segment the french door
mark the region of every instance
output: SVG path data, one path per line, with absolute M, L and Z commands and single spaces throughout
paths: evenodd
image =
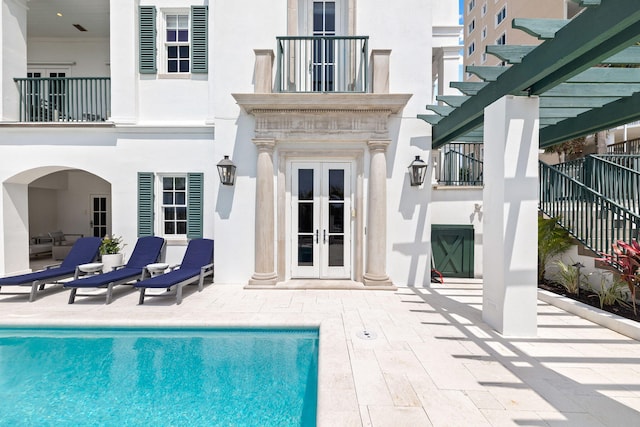
M 91 218 L 90 222 L 91 234 L 92 236 L 101 238 L 108 234 L 108 200 L 107 196 L 101 195 L 91 195 Z
M 291 221 L 291 246 L 292 250 L 291 269 L 292 278 L 348 279 L 351 275 L 351 164 L 339 162 L 322 162 L 318 163 L 292 162 L 291 198 L 292 202 Z
M 314 92 L 329 92 L 334 91 L 335 75 L 335 47 L 336 40 L 331 38 L 324 38 L 327 36 L 336 36 L 336 1 L 313 1 L 313 36 L 319 36 L 323 38 L 318 38 L 313 40 L 313 55 L 311 68 L 313 89 Z

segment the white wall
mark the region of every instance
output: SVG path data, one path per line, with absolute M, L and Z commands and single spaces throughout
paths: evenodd
M 254 93 L 254 72 L 255 58 L 254 49 L 276 49 L 276 37 L 287 35 L 287 2 L 235 0 L 231 1 L 217 1 L 210 5 L 209 13 L 213 13 L 215 22 L 213 36 L 215 56 L 209 68 L 214 74 L 214 96 L 212 101 L 216 127 L 214 162 L 218 163 L 227 154 L 237 167 L 236 183 L 233 187 L 221 186 L 217 177 L 215 181 L 216 196 L 214 211 L 216 226 L 216 283 L 246 283 L 254 272 L 255 188 L 257 150 L 252 141 L 254 134 L 254 118 L 241 111 L 231 93 Z
M 110 77 L 109 39 L 90 38 L 86 39 L 46 39 L 34 38 L 27 41 L 28 68 L 52 68 L 46 64 L 60 64 L 65 63 L 65 65 L 57 65 L 67 67 L 66 63 L 74 63 L 70 66 L 70 74 L 66 77 Z

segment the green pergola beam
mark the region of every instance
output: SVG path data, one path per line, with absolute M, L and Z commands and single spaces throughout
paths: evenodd
M 615 101 L 621 97 L 559 97 L 561 96 L 553 97 L 549 97 L 542 95 L 540 98 L 540 108 L 595 108 L 600 107 L 608 103 Z
M 622 97 L 629 94 L 640 91 L 640 82 L 635 84 L 613 83 L 564 83 L 545 92 L 543 96 L 546 97 L 560 96 L 565 97 L 588 97 L 592 96 L 601 97 L 601 96 Z
M 443 118 L 444 117 L 434 114 L 420 114 L 416 116 L 418 117 L 417 118 L 422 120 L 432 125 L 433 126 L 437 125 Z
M 553 39 L 558 31 L 570 22 L 570 20 L 558 19 L 521 18 L 515 18 L 512 22 L 512 28 L 521 30 L 532 36 L 542 40 Z
M 435 105 L 428 105 L 427 104 L 426 109 L 432 111 L 441 116 L 446 116 L 450 114 L 451 112 L 455 110 L 455 108 L 449 106 Z
M 579 115 L 590 110 L 590 108 L 539 108 L 539 118 L 565 118 L 574 117 Z
M 587 70 L 567 80 L 567 83 L 640 83 L 640 68 L 619 68 L 599 67 L 595 67 Z
M 469 96 L 449 95 L 442 95 L 440 96 L 436 96 L 436 101 L 441 101 L 447 104 L 452 107 L 460 107 L 464 102 L 470 98 Z
M 545 43 L 547 49 L 537 49 L 522 60 L 523 68 L 534 66 L 547 66 L 548 74 L 532 83 L 529 89 L 529 94 L 541 94 L 572 77 L 581 73 L 592 66 L 608 58 L 636 42 L 640 33 L 640 9 L 636 0 L 609 0 L 596 8 L 590 8 L 574 18 L 571 25 L 564 27 L 558 31 L 557 36 L 560 40 L 554 39 Z M 547 60 L 554 57 L 555 64 L 550 64 Z
M 621 64 L 628 65 L 626 64 L 636 65 L 640 64 L 640 46 L 631 46 L 618 53 L 602 61 L 603 64 L 608 64 L 621 65 Z
M 517 64 L 522 62 L 522 59 L 534 49 L 538 46 L 534 45 L 487 45 L 485 51 L 487 53 L 497 57 L 502 60 L 510 64 Z
M 482 89 L 488 85 L 488 83 L 480 82 L 451 82 L 449 87 L 455 88 L 459 90 L 466 95 L 472 96 L 475 95 Z
M 499 66 L 466 66 L 464 70 L 468 73 L 474 74 L 484 81 L 489 82 L 496 81 L 499 76 L 505 71 L 506 71 L 507 67 Z
M 630 96 L 625 97 L 596 109 L 592 109 L 574 118 L 566 119 L 554 126 L 550 126 L 540 130 L 540 147 L 543 148 L 557 144 L 567 140 L 599 131 L 603 129 L 610 129 L 634 121 L 640 120 L 640 93 L 636 93 Z
M 638 40 L 640 33 L 640 10 L 636 0 L 606 0 L 598 7 L 587 9 L 558 31 L 555 38 L 544 42 L 524 57 L 521 64 L 510 67 L 495 82 L 487 83 L 473 96 L 433 127 L 433 147 L 436 148 L 450 141 L 481 125 L 483 121 L 484 108 L 507 94 L 516 94 L 525 90 L 532 94 L 541 94 L 621 51 Z
M 573 2 L 578 4 L 578 5 L 586 7 L 589 6 L 597 6 L 601 4 L 601 0 L 572 0 Z

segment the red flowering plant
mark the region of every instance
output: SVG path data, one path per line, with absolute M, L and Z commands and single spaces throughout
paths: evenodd
M 635 315 L 637 315 L 635 300 L 636 302 L 636 291 L 640 285 L 640 243 L 633 238 L 630 244 L 620 240 L 612 244 L 612 254 L 602 254 L 602 258 L 597 259 L 604 262 L 615 269 L 620 273 L 621 278 L 627 285 L 631 293 L 631 297 Z

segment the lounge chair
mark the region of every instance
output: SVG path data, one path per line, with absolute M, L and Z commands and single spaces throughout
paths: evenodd
M 74 244 L 70 251 L 61 264 L 49 266 L 44 270 L 34 272 L 10 277 L 0 278 L 0 288 L 3 286 L 31 286 L 31 290 L 29 302 L 34 301 L 38 290 L 44 290 L 45 284 L 52 283 L 56 283 L 60 280 L 70 278 L 78 279 L 80 273 L 78 269 L 79 265 L 90 263 L 96 259 L 102 239 L 96 237 L 79 238 Z
M 141 279 L 146 265 L 157 262 L 161 254 L 165 241 L 159 237 L 150 236 L 139 238 L 127 264 L 112 271 L 71 281 L 64 284 L 64 288 L 71 288 L 71 292 L 68 303 L 73 305 L 78 288 L 107 288 L 106 300 L 106 304 L 110 304 L 112 300 L 112 291 L 114 286 L 128 283 L 132 281 Z
M 198 291 L 202 291 L 205 277 L 210 275 L 213 279 L 213 265 L 214 241 L 209 239 L 195 239 L 190 241 L 181 264 L 166 274 L 163 274 L 143 280 L 133 285 L 140 290 L 139 304 L 144 305 L 145 291 L 150 288 L 171 290 L 169 289 L 175 286 L 176 296 L 176 304 L 182 303 L 182 287 L 192 283 L 198 282 Z M 160 296 L 158 295 L 147 295 L 150 296 Z

